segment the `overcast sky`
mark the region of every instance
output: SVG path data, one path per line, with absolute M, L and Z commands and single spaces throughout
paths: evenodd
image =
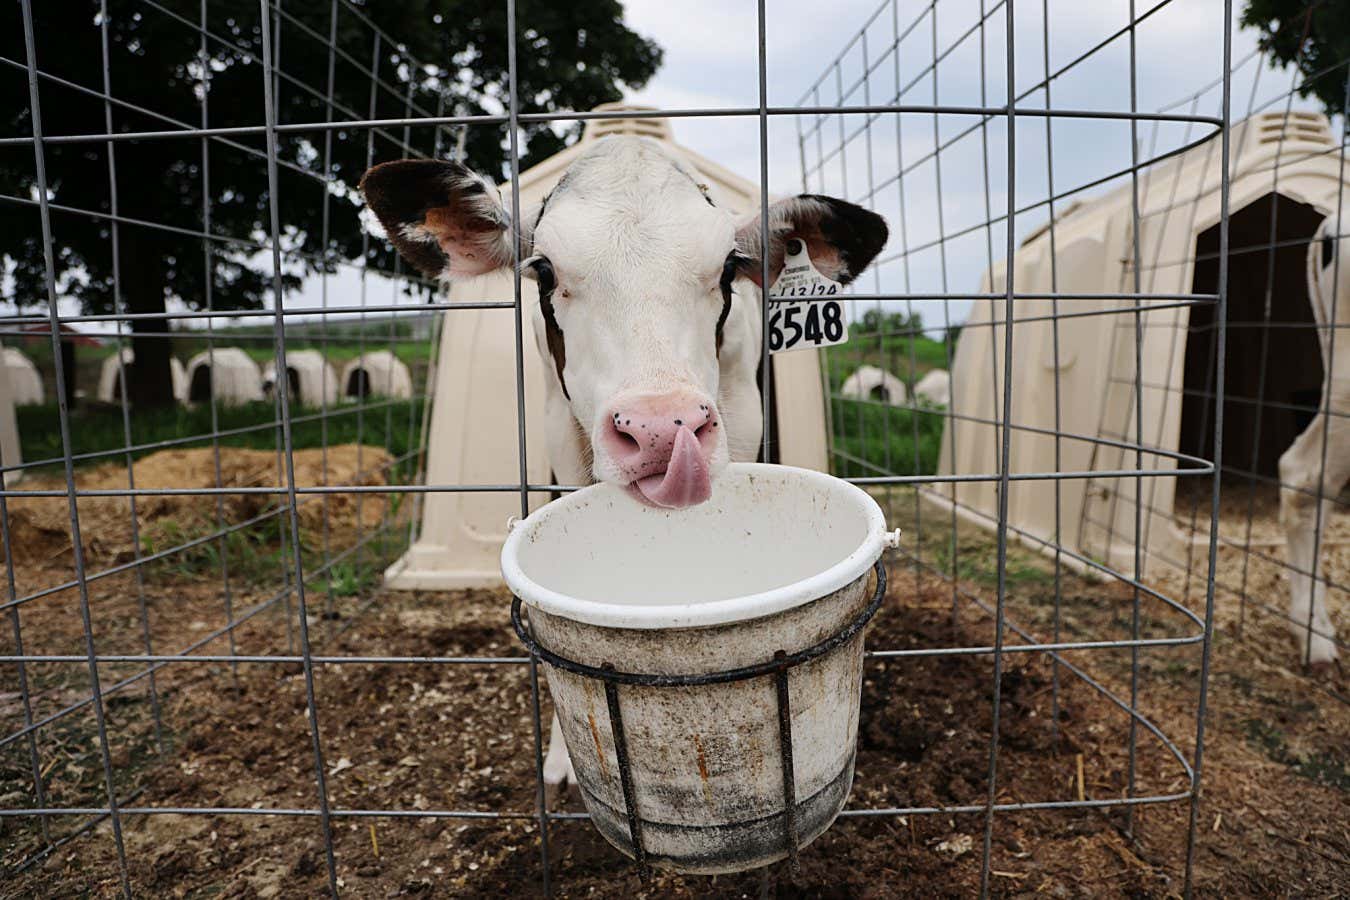
M 854 114 L 771 118 L 768 190 L 777 196 L 807 189 L 841 196 L 874 208 L 891 223 L 890 261 L 859 282 L 862 291 L 975 292 L 989 261 L 1002 257 L 1003 226 L 980 227 L 1006 209 L 1006 122 L 996 118 L 941 151 L 941 195 L 932 154 L 935 136 L 943 143 L 980 122 L 975 116 L 914 114 L 868 117 Z M 894 101 L 898 84 L 906 86 L 901 103 L 1000 107 L 1006 100 L 1005 11 L 992 0 L 941 0 L 933 20 L 926 0 L 879 5 L 878 0 L 768 0 L 766 29 L 768 102 L 771 106 L 880 104 Z M 625 0 L 626 18 L 633 29 L 656 40 L 665 50 L 664 64 L 651 82 L 628 99 L 666 109 L 757 107 L 757 7 L 748 0 Z M 1216 0 L 1176 0 L 1147 15 L 1136 30 L 1137 109 L 1154 112 L 1218 80 L 1222 70 L 1221 3 Z M 1015 5 L 1015 89 L 1020 94 L 1039 85 L 1047 67 L 1053 73 L 1127 25 L 1130 0 L 1049 0 L 1049 53 L 1045 53 L 1043 4 L 1024 1 Z M 1061 118 L 1052 123 L 1055 190 L 1059 193 L 1129 166 L 1132 136 L 1128 122 Z M 1130 40 L 1126 34 L 1053 80 L 1051 101 L 1056 108 L 1123 111 L 1130 109 Z M 757 118 L 674 118 L 676 140 L 753 181 L 759 181 L 759 134 Z M 1020 207 L 1047 197 L 1046 119 L 1026 116 L 1017 122 L 1016 200 Z M 1260 69 L 1252 58 L 1233 79 L 1234 119 L 1288 92 L 1291 74 Z M 1145 156 L 1205 134 L 1208 126 L 1140 124 L 1137 135 Z M 970 306 L 966 301 L 920 303 L 925 323 L 960 322 Z M 350 269 L 328 281 L 329 304 L 357 305 L 358 280 Z M 301 290 L 286 296 L 288 307 L 321 305 L 318 279 L 310 279 Z M 1255 35 L 1234 29 L 1233 59 L 1240 63 L 1255 51 Z M 1018 238 L 1045 222 L 1045 206 L 1018 216 L 1014 228 Z M 372 303 L 390 303 L 397 295 L 393 285 L 376 282 L 368 293 Z M 1198 98 L 1196 113 L 1219 114 L 1218 88 Z M 1017 104 L 1022 108 L 1044 108 L 1045 92 L 1037 88 Z M 1110 188 L 1103 185 L 1077 195 L 1087 199 Z M 942 59 L 936 68 L 936 96 L 932 66 L 935 45 Z M 901 185 L 894 179 L 902 164 L 908 169 Z M 1143 16 L 1154 4 L 1135 0 Z M 897 30 L 907 34 L 894 52 Z M 866 59 L 872 72 L 862 79 Z
M 933 161 L 921 162 L 934 148 L 934 116 L 913 114 L 897 116 L 880 116 L 864 131 L 864 115 L 773 117 L 769 137 L 769 191 L 778 196 L 807 189 L 846 197 L 874 208 L 890 221 L 893 237 L 884 257 L 901 251 L 898 169 L 905 164 L 905 242 L 910 248 L 933 245 L 882 265 L 858 283 L 864 291 L 975 292 L 991 257 L 1000 258 L 1005 239 L 1001 226 L 977 227 L 1006 210 L 1006 125 L 997 119 L 943 150 L 941 203 Z M 766 67 L 769 106 L 881 104 L 895 100 L 898 83 L 906 87 L 901 103 L 1000 107 L 1006 100 L 1005 11 L 992 0 L 941 0 L 933 22 L 926 0 L 882 4 L 877 0 L 769 0 L 766 10 Z M 758 106 L 757 7 L 747 0 L 625 0 L 626 19 L 633 29 L 656 40 L 665 50 L 664 64 L 651 82 L 628 99 L 664 109 L 748 108 Z M 1139 22 L 1135 42 L 1137 109 L 1154 112 L 1218 80 L 1222 71 L 1222 4 L 1216 0 L 1173 0 Z M 1052 125 L 1056 192 L 1124 170 L 1131 161 L 1129 123 L 1058 118 Z M 1127 34 L 1053 80 L 1051 101 L 1058 108 L 1122 111 L 1130 109 L 1130 41 Z M 1131 0 L 1046 0 L 1050 17 L 1048 67 L 1055 72 L 1129 24 Z M 757 118 L 673 118 L 676 140 L 753 181 L 759 181 L 759 131 Z M 1047 64 L 1042 3 L 1016 3 L 1015 84 L 1019 95 L 1043 81 Z M 1045 119 L 1028 117 L 1017 124 L 1017 201 L 1020 207 L 1047 197 Z M 1290 74 L 1265 71 L 1251 91 L 1259 60 L 1253 59 L 1234 78 L 1234 117 L 1289 90 Z M 1138 140 L 1159 152 L 1205 133 L 1205 126 L 1139 125 Z M 970 304 L 965 301 L 919 303 L 917 308 L 929 325 L 963 321 Z M 936 125 L 938 140 L 944 142 L 978 122 L 976 117 L 944 115 Z M 1233 60 L 1238 63 L 1256 51 L 1255 35 L 1234 29 Z M 1044 223 L 1048 212 L 1042 207 L 1017 218 L 1014 228 L 1019 237 Z M 1220 93 L 1215 88 L 1198 100 L 1197 114 L 1219 115 Z M 1035 91 L 1017 105 L 1044 108 L 1045 91 Z M 800 127 L 807 130 L 806 164 L 813 169 L 804 183 Z M 945 233 L 966 232 L 938 247 L 939 220 Z M 936 98 L 932 70 L 935 43 L 939 56 Z M 1137 0 L 1138 16 L 1158 4 Z M 1110 189 L 1104 185 L 1079 195 L 1090 197 Z M 906 35 L 893 54 L 897 30 Z M 864 80 L 864 57 L 873 71 Z M 888 185 L 871 194 L 868 185 Z M 989 178 L 985 185 L 986 141 Z
M 938 49 L 937 104 L 999 107 L 1006 101 L 1005 11 L 992 0 L 945 0 L 937 5 L 936 23 L 925 13 L 929 4 L 902 0 L 895 6 L 875 0 L 769 0 L 767 20 L 768 103 L 777 106 L 832 104 L 855 104 L 892 102 L 899 83 L 907 87 L 901 103 L 935 103 L 931 63 Z M 991 254 L 1001 259 L 1005 238 L 1001 227 L 976 228 L 1006 209 L 1006 127 L 994 120 L 987 128 L 989 184 L 984 181 L 984 151 L 979 130 L 942 151 L 941 218 L 946 234 L 974 229 L 948 242 L 943 277 L 936 170 L 931 162 L 917 165 L 904 177 L 906 235 L 909 247 L 932 246 L 897 260 L 859 284 L 866 290 L 913 291 L 976 292 Z M 663 108 L 757 106 L 756 5 L 708 0 L 626 0 L 627 19 L 634 29 L 656 39 L 666 51 L 663 69 L 633 99 Z M 807 167 L 815 168 L 821 155 L 829 159 L 805 186 L 865 203 L 885 215 L 893 229 L 887 255 L 901 250 L 899 185 L 889 185 L 869 198 L 869 184 L 882 184 L 933 151 L 934 121 L 932 115 L 902 115 L 898 142 L 894 115 L 879 117 L 865 133 L 863 115 L 822 117 L 819 135 L 811 131 L 818 117 L 804 116 Z M 1216 0 L 1174 0 L 1139 23 L 1135 38 L 1137 109 L 1153 112 L 1203 88 L 1222 74 L 1222 4 Z M 1058 119 L 1052 126 L 1056 192 L 1103 177 L 1130 165 L 1131 134 L 1128 122 Z M 1127 111 L 1130 107 L 1130 41 L 1126 34 L 1053 81 L 1051 101 L 1056 108 Z M 1129 24 L 1129 0 L 1047 0 L 1050 20 L 1048 66 L 1053 73 Z M 759 142 L 756 119 L 673 120 L 676 140 L 758 182 Z M 1015 84 L 1018 95 L 1043 82 L 1046 64 L 1042 3 L 1015 4 Z M 1045 119 L 1028 117 L 1017 122 L 1016 199 L 1020 207 L 1047 197 Z M 790 117 L 774 119 L 769 133 L 770 191 L 776 195 L 800 191 L 803 184 L 797 121 Z M 1289 91 L 1290 73 L 1264 71 L 1252 90 L 1260 60 L 1253 59 L 1234 77 L 1234 118 Z M 1139 125 L 1138 141 L 1159 151 L 1205 134 L 1206 126 L 1164 125 L 1155 137 L 1152 124 Z M 979 121 L 971 116 L 943 116 L 936 129 L 944 142 Z M 1238 63 L 1256 51 L 1254 33 L 1234 30 L 1233 59 Z M 1018 238 L 1046 221 L 1045 207 L 1018 217 L 1014 227 Z M 1218 116 L 1221 96 L 1216 88 L 1199 99 L 1196 113 Z M 943 306 L 926 302 L 918 307 L 929 325 L 943 321 Z M 946 313 L 961 322 L 970 303 L 950 300 Z M 1036 90 L 1017 105 L 1043 109 L 1046 93 Z M 893 56 L 897 26 L 901 34 L 914 25 Z M 1079 195 L 1088 198 L 1110 189 L 1105 185 Z M 863 84 L 864 57 L 874 70 Z M 1156 5 L 1139 0 L 1137 16 Z M 841 122 L 848 141 L 840 153 Z M 983 35 L 978 31 L 982 8 L 986 13 Z

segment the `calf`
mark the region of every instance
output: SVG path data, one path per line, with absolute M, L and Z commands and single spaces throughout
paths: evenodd
M 1321 573 L 1317 531 L 1327 532 L 1334 501 L 1350 479 L 1350 333 L 1343 331 L 1350 322 L 1350 244 L 1345 239 L 1350 220 L 1349 213 L 1338 223 L 1335 216 L 1329 217 L 1318 228 L 1310 244 L 1307 259 L 1308 291 L 1319 339 L 1324 372 L 1320 408 L 1313 420 L 1279 459 L 1280 515 L 1286 534 L 1291 596 L 1288 623 L 1299 645 L 1301 660 L 1313 667 L 1331 667 L 1338 657 L 1334 626 L 1325 608 L 1325 576 Z
M 781 270 L 788 240 L 801 240 L 820 273 L 844 284 L 854 279 L 878 254 L 888 237 L 884 219 L 849 202 L 813 194 L 773 202 L 769 209 L 768 248 L 763 247 L 759 215 L 738 218 L 718 203 L 697 173 L 671 146 L 646 138 L 615 136 L 599 140 L 570 165 L 552 192 L 514 224 L 494 185 L 455 162 L 423 160 L 390 162 L 373 167 L 362 180 L 361 189 L 392 242 L 409 262 L 428 275 L 452 282 L 511 266 L 516 233 L 521 243 L 521 273 L 537 283 L 537 301 L 529 304 L 538 349 L 546 361 L 546 441 L 553 472 L 563 484 L 607 481 L 624 489 L 638 502 L 665 508 L 687 507 L 708 500 L 716 474 L 730 461 L 755 459 L 763 428 L 758 377 L 762 343 L 761 292 L 763 254 L 767 253 L 770 284 Z M 570 766 L 555 718 L 544 777 L 553 791 L 571 777 Z

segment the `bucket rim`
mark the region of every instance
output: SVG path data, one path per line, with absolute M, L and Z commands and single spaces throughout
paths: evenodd
M 594 493 L 621 490 L 606 483 L 592 485 L 555 500 L 512 524 L 501 553 L 502 574 L 511 591 L 530 607 L 552 615 L 599 627 L 653 630 L 704 627 L 749 621 L 790 610 L 839 590 L 865 576 L 881 556 L 886 544 L 886 526 L 883 512 L 873 497 L 856 485 L 826 473 L 787 465 L 743 462 L 728 464 L 726 472 L 795 478 L 825 486 L 856 499 L 866 521 L 866 533 L 856 548 L 831 566 L 804 579 L 764 591 L 694 605 L 676 604 L 641 606 L 592 601 L 566 595 L 539 584 L 525 573 L 519 562 L 519 551 L 528 534 L 552 516 L 563 515 L 572 507 L 587 501 Z

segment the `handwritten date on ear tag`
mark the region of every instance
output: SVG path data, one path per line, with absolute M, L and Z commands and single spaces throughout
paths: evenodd
M 843 316 L 842 285 L 822 275 L 814 266 L 802 240 L 790 239 L 788 245 L 783 270 L 769 291 L 769 347 L 771 353 L 817 348 L 839 344 L 848 341 L 848 330 Z

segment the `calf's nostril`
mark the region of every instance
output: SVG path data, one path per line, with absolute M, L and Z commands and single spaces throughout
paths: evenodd
M 619 440 L 620 446 L 629 451 L 636 452 L 640 452 L 642 447 L 641 443 L 637 437 L 622 428 L 616 428 L 615 432 Z

